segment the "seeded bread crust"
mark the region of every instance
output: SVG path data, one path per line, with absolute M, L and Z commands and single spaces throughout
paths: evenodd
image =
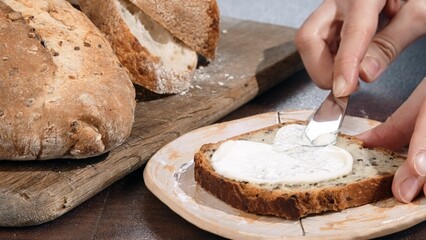
M 383 200 L 392 196 L 391 185 L 395 171 L 404 161 L 403 157 L 384 149 L 367 149 L 362 147 L 362 142 L 351 136 L 340 134 L 338 138 L 356 145 L 359 151 L 375 151 L 375 154 L 386 156 L 386 166 L 376 174 L 366 177 L 361 177 L 353 181 L 343 180 L 346 176 L 325 182 L 306 185 L 289 185 L 277 184 L 273 185 L 257 184 L 230 179 L 217 174 L 211 164 L 211 156 L 223 141 L 216 143 L 203 145 L 195 155 L 195 180 L 206 190 L 226 203 L 238 209 L 251 213 L 277 216 L 292 220 L 296 220 L 309 215 L 330 211 L 337 211 Z M 280 124 L 231 138 L 235 140 L 251 140 L 270 143 L 277 130 L 288 123 Z M 371 167 L 383 165 L 371 159 Z M 360 159 L 354 159 L 354 164 L 359 164 Z M 357 173 L 351 173 L 347 175 L 356 176 Z M 291 122 L 293 123 L 304 124 L 304 122 Z
M 220 15 L 218 6 L 216 0 L 193 0 L 189 1 L 175 0 L 162 1 L 154 0 L 129 0 L 132 2 L 155 20 L 161 24 L 175 36 L 193 50 L 209 59 L 214 59 L 219 37 L 219 31 Z
M 108 42 L 84 14 L 74 8 L 65 0 L 1 0 L 0 6 L 0 159 L 17 160 L 40 160 L 64 157 L 71 158 L 83 158 L 98 155 L 110 150 L 123 143 L 130 134 L 133 122 L 135 104 L 135 91 L 125 69 L 121 67 Z

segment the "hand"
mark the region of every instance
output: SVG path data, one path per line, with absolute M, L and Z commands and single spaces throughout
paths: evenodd
M 359 76 L 363 81 L 373 82 L 408 45 L 426 34 L 426 0 L 411 0 L 407 1 L 393 0 L 379 0 L 375 1 L 365 0 L 325 0 L 323 4 L 309 17 L 297 34 L 296 43 L 306 68 L 314 82 L 322 88 L 333 88 L 335 96 L 345 96 L 354 92 L 357 88 Z M 371 130 L 358 136 L 369 147 L 381 146 L 396 150 L 410 143 L 407 160 L 397 171 L 394 178 L 392 189 L 394 195 L 399 201 L 410 202 L 422 189 L 426 194 L 426 77 L 409 98 L 386 122 Z M 383 26 L 379 26 L 379 14 L 385 15 L 389 19 Z
M 296 38 L 296 44 L 300 53 L 305 66 L 312 79 L 319 87 L 328 89 L 332 88 L 336 96 L 346 96 L 352 93 L 357 89 L 359 76 L 363 81 L 372 82 L 377 78 L 399 54 L 403 50 L 412 42 L 426 34 L 426 0 L 411 0 L 407 1 L 393 0 L 378 0 L 374 1 L 368 0 L 325 0 L 321 6 L 308 18 L 298 32 Z M 388 20 L 378 33 L 379 17 L 381 12 Z
M 398 150 L 409 143 L 409 149 L 406 162 L 397 170 L 393 182 L 392 190 L 394 195 L 399 201 L 406 202 L 411 202 L 413 199 L 422 189 L 426 193 L 426 109 L 426 77 L 402 106 L 390 117 L 383 123 L 369 131 L 363 133 L 358 136 L 364 143 L 365 147 L 374 147 L 378 146 L 385 147 L 389 149 Z

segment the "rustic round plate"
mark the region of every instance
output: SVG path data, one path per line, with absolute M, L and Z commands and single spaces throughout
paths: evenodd
M 182 136 L 167 145 L 157 152 L 149 161 L 144 171 L 144 179 L 147 186 L 156 196 L 178 214 L 198 227 L 224 237 L 235 239 L 279 239 L 300 238 L 329 239 L 370 238 L 382 236 L 402 230 L 421 222 L 426 218 L 426 199 L 423 197 L 409 204 L 401 204 L 393 198 L 376 203 L 333 213 L 328 213 L 304 218 L 299 221 L 290 221 L 279 218 L 249 214 L 233 208 L 211 195 L 196 184 L 194 180 L 193 161 L 193 156 L 202 144 L 216 142 L 240 134 L 278 123 L 293 120 L 306 120 L 312 111 L 298 111 L 296 112 L 268 113 L 237 120 L 217 124 L 198 129 Z M 366 119 L 347 116 L 342 127 L 342 132 L 348 134 L 356 134 L 376 126 L 378 122 Z

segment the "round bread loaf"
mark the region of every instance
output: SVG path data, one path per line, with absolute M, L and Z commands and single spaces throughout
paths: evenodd
M 119 63 L 107 41 L 87 17 L 64 0 L 39 0 L 35 1 L 19 0 L 5 0 L 0 2 L 0 159 L 21 160 L 40 160 L 64 157 L 71 158 L 83 158 L 101 154 L 123 143 L 130 134 L 134 116 L 135 102 L 135 91 L 126 71 Z

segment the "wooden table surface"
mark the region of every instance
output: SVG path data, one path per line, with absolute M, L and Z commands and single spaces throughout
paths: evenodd
M 145 186 L 142 178 L 143 166 L 56 220 L 38 226 L 19 228 L 0 228 L 0 239 L 222 239 L 217 236 L 199 229 L 176 214 L 154 196 Z M 352 96 L 348 111 L 350 115 L 369 118 L 383 121 L 405 100 L 421 79 L 426 76 L 426 39 L 422 39 L 406 51 L 398 60 L 382 77 L 377 83 L 361 86 L 361 90 Z M 220 121 L 230 120 L 261 113 L 280 110 L 315 109 L 328 92 L 317 89 L 310 81 L 306 72 L 301 71 L 227 116 Z M 383 239 L 423 239 L 426 234 L 426 223 L 423 222 L 404 231 L 384 237 Z

